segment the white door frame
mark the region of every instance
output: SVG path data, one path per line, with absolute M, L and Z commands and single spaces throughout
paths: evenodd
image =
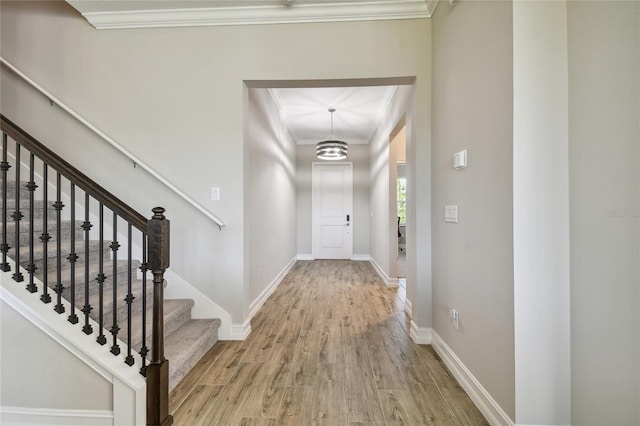
M 317 171 L 316 173 L 317 166 L 348 165 L 351 176 L 351 184 L 353 185 L 353 162 L 324 162 L 312 162 L 312 180 L 311 184 L 312 188 L 312 256 L 314 260 L 316 256 L 316 192 L 314 183 L 317 178 Z M 354 224 L 353 205 L 353 187 L 351 190 L 351 218 L 350 222 L 351 229 L 350 236 L 348 240 L 349 248 L 349 258 L 353 258 L 353 234 L 354 236 L 353 228 Z

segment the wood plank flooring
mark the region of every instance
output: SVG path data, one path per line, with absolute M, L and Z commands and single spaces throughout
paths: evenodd
M 245 342 L 218 342 L 172 392 L 169 407 L 176 425 L 242 425 L 247 426 L 306 425 L 487 425 L 486 421 L 462 389 L 450 375 L 431 346 L 414 344 L 408 336 L 408 319 L 404 313 L 404 288 L 386 288 L 368 262 L 315 260 L 297 263 L 252 321 L 252 333 Z

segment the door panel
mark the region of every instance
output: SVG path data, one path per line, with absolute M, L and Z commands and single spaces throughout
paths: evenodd
M 313 163 L 313 190 L 314 218 L 313 223 L 314 257 L 320 259 L 350 259 L 352 255 L 352 184 L 352 163 L 340 163 L 328 164 Z

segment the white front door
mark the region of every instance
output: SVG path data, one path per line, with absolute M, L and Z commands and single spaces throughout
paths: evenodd
M 352 163 L 313 163 L 312 183 L 313 189 L 313 225 L 314 259 L 351 259 L 353 250 L 353 203 L 352 196 L 353 190 Z

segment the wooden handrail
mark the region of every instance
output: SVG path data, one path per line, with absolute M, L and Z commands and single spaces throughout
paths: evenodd
M 80 188 L 88 193 L 92 197 L 103 204 L 121 217 L 129 222 L 135 227 L 143 232 L 147 231 L 147 219 L 125 203 L 80 171 L 35 139 L 6 117 L 0 114 L 0 126 L 2 130 L 14 140 L 51 166 L 63 176 L 73 182 Z

